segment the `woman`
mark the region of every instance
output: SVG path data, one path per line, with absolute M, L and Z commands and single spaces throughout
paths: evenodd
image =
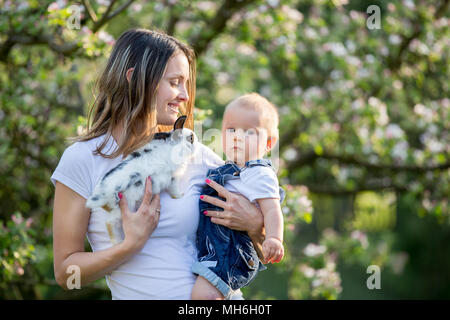
M 105 276 L 113 299 L 189 299 L 195 278 L 191 271 L 191 264 L 196 260 L 195 237 L 198 220 L 198 200 L 207 170 L 223 163 L 216 154 L 200 143 L 199 157 L 194 160 L 185 178 L 187 188 L 182 199 L 171 199 L 165 191 L 159 195 L 151 195 L 151 181 L 147 180 L 143 202 L 136 213 L 128 212 L 125 196 L 120 201 L 125 237 L 124 242 L 111 246 L 105 225 L 107 212 L 102 209 L 89 210 L 85 206 L 86 200 L 101 177 L 128 155 L 150 141 L 155 132 L 169 130 L 181 112 L 187 116 L 186 127 L 193 128 L 193 107 L 195 95 L 195 56 L 190 48 L 173 37 L 149 30 L 138 29 L 127 31 L 117 40 L 106 67 L 98 83 L 99 93 L 93 107 L 88 114 L 88 128 L 86 133 L 76 138 L 76 142 L 66 149 L 51 179 L 55 186 L 55 194 L 53 218 L 54 264 L 55 279 L 63 288 L 67 288 L 68 268 L 73 265 L 79 266 L 82 286 Z M 254 243 L 260 245 L 264 238 L 261 212 L 244 197 L 230 193 L 219 186 L 212 184 L 226 200 L 211 199 L 207 200 L 226 209 L 218 218 L 214 212 L 210 213 L 213 222 L 248 232 Z M 85 234 L 94 252 L 84 252 L 84 238 Z

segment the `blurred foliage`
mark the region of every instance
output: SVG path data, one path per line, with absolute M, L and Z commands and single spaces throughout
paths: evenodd
M 354 218 L 353 225 L 354 229 L 366 231 L 379 231 L 392 228 L 395 224 L 395 193 L 380 194 L 372 192 L 359 192 L 355 200 L 354 207 L 355 220 Z
M 224 106 L 237 95 L 251 91 L 259 92 L 277 105 L 280 113 L 279 175 L 288 195 L 284 203 L 286 255 L 282 262 L 261 273 L 251 286 L 243 289 L 246 299 L 347 299 L 450 298 L 450 211 L 448 206 L 450 162 L 449 125 L 449 0 L 370 1 L 381 8 L 380 30 L 366 27 L 368 2 L 361 0 L 245 0 L 200 1 L 196 0 L 134 1 L 0 0 L 0 178 L 0 247 L 2 271 L 0 275 L 0 297 L 11 299 L 111 299 L 105 281 L 100 280 L 79 290 L 63 291 L 54 282 L 51 227 L 53 188 L 49 179 L 67 145 L 64 139 L 84 129 L 86 110 L 94 98 L 93 86 L 117 36 L 131 27 L 159 29 L 184 40 L 195 48 L 198 56 L 198 69 L 195 117 L 204 132 L 209 128 L 219 128 Z M 366 286 L 368 265 L 378 265 L 382 271 L 382 290 L 369 290 Z
M 3 270 L 0 281 L 3 284 L 7 282 L 19 279 L 24 273 L 24 268 L 27 264 L 36 262 L 35 249 L 35 243 L 33 237 L 35 235 L 35 231 L 30 228 L 32 218 L 28 218 L 25 222 L 21 214 L 16 214 L 12 216 L 12 220 L 8 221 L 7 226 L 3 226 L 3 221 L 0 225 L 0 236 L 1 246 L 3 249 L 1 262 Z

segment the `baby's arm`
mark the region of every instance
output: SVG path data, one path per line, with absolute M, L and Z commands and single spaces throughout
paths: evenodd
M 282 259 L 284 255 L 283 240 L 283 217 L 280 204 L 279 199 L 275 198 L 265 198 L 263 199 L 258 199 L 257 201 L 260 207 L 264 217 L 264 224 L 266 232 L 266 237 L 263 243 L 263 252 L 265 260 L 264 263 L 272 262 L 278 262 Z

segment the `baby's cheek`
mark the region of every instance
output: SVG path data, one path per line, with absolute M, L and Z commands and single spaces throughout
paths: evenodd
M 252 137 L 246 140 L 246 153 L 253 156 L 259 154 L 260 154 L 261 150 L 262 150 L 259 142 L 257 138 L 256 137 Z

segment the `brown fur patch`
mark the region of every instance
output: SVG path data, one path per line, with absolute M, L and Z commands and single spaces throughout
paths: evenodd
M 113 210 L 106 204 L 103 206 L 102 207 L 103 209 L 108 212 L 111 212 Z
M 108 222 L 107 221 L 106 225 L 108 233 L 111 239 L 113 238 L 113 236 L 112 225 Z

